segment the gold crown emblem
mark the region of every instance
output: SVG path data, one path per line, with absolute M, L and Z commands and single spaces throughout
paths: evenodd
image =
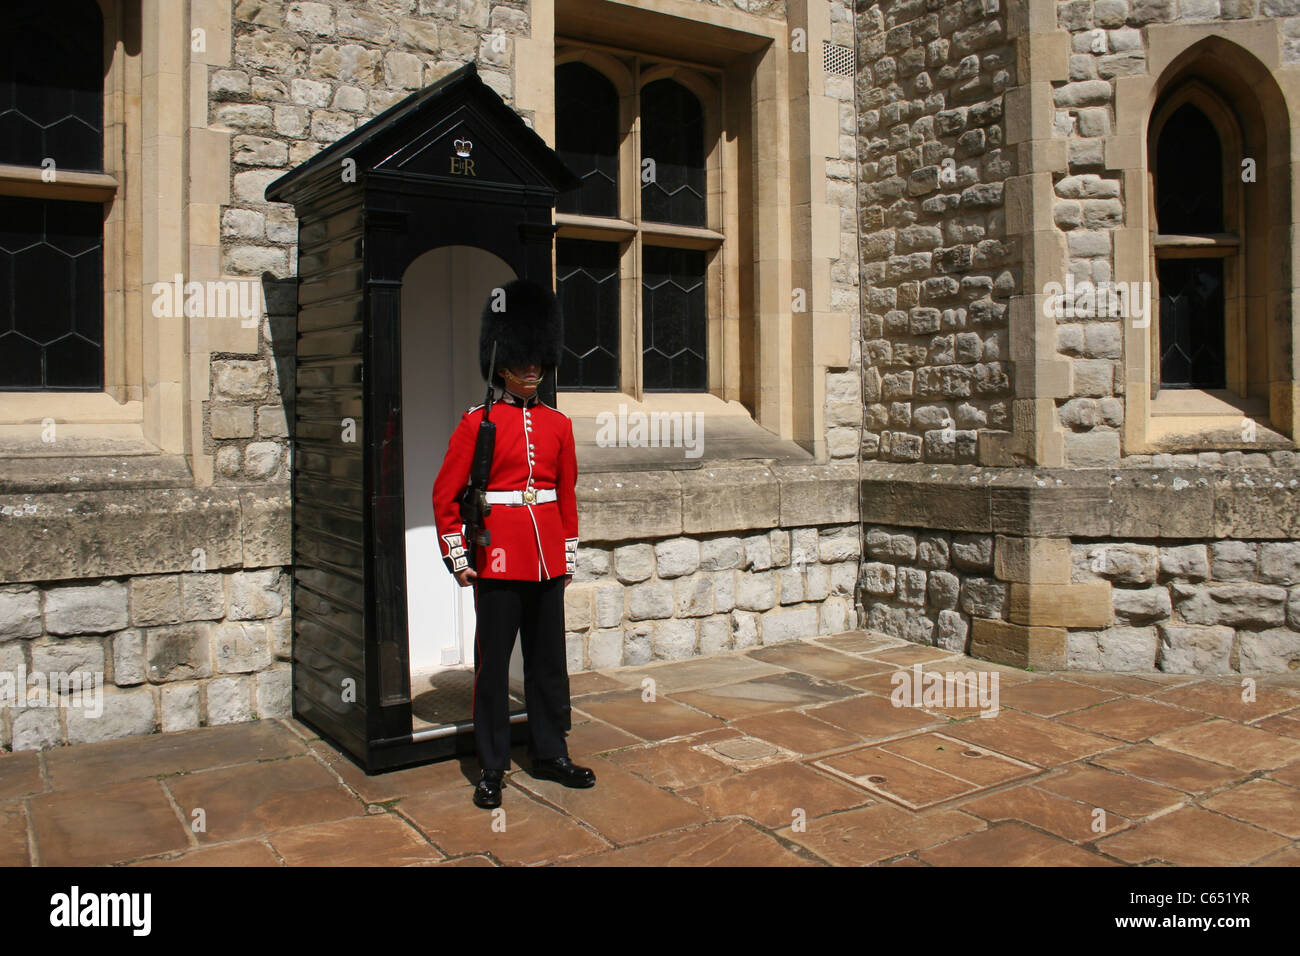
M 457 155 L 461 157 L 468 157 L 472 151 L 473 145 L 472 141 L 465 139 L 458 139 L 454 141 L 454 147 Z

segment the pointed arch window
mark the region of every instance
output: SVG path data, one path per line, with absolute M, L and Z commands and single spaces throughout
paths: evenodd
M 0 40 L 0 162 L 5 168 L 0 194 L 0 391 L 99 391 L 104 385 L 103 218 L 102 187 L 90 187 L 83 202 L 61 171 L 103 172 L 103 15 L 95 0 L 16 0 L 6 6 Z
M 705 392 L 710 390 L 710 344 L 720 341 L 720 253 L 724 240 L 717 190 L 710 196 L 711 164 L 716 164 L 722 107 L 719 71 L 618 52 L 575 48 L 560 52 L 556 75 L 556 151 L 583 180 L 583 186 L 558 202 L 556 261 L 557 288 L 565 318 L 564 351 L 558 386 L 566 391 L 622 391 L 637 397 L 648 392 Z
M 1235 390 L 1245 395 L 1244 342 L 1240 270 L 1242 246 L 1239 187 L 1234 158 L 1240 154 L 1239 126 L 1227 105 L 1206 85 L 1193 81 L 1175 90 L 1154 113 L 1151 128 L 1154 174 L 1155 236 L 1153 246 L 1159 295 L 1158 326 L 1152 330 L 1157 340 L 1158 376 L 1153 383 L 1153 395 L 1161 389 Z

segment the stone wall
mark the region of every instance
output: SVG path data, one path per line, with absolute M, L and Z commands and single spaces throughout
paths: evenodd
M 682 536 L 630 544 L 580 545 L 576 576 L 565 592 L 570 671 L 593 669 L 677 659 L 845 631 L 854 626 L 853 594 L 858 571 L 859 528 L 854 524 L 773 530 L 757 534 Z
M 1287 672 L 1300 668 L 1300 541 L 1262 542 L 1227 539 L 1207 542 L 1155 542 L 1073 541 L 1070 550 L 1073 582 L 1103 582 L 1109 593 L 1107 628 L 1070 630 L 1067 661 L 1072 669 L 1158 670 L 1179 673 L 1235 673 Z
M 100 675 L 103 688 L 103 715 L 90 719 L 84 706 L 0 707 L 0 748 L 24 750 L 289 715 L 291 634 L 288 576 L 278 569 L 253 571 L 221 571 L 133 576 L 87 581 L 0 586 L 0 673 L 83 673 Z
M 1009 429 L 1012 382 L 1007 336 L 1007 302 L 1019 285 L 1017 241 L 1005 231 L 1002 184 L 1017 172 L 1014 154 L 1004 148 L 1003 91 L 1016 84 L 1016 61 L 999 5 L 976 0 L 896 0 L 878 4 L 858 3 L 857 20 L 862 282 L 868 283 L 862 324 L 866 401 L 862 456 L 887 461 L 976 461 L 978 431 Z

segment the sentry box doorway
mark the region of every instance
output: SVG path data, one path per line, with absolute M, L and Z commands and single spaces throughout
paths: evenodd
M 370 773 L 474 751 L 471 706 L 474 620 L 472 589 L 460 589 L 439 559 L 430 489 L 453 429 L 466 409 L 481 402 L 486 389 L 478 365 L 479 315 L 492 290 L 519 276 L 551 284 L 555 196 L 581 183 L 536 133 L 482 81 L 472 62 L 390 108 L 266 187 L 266 199 L 293 204 L 299 223 L 296 385 L 293 415 L 293 712 Z M 512 658 L 512 734 L 516 743 L 527 740 L 519 643 Z M 554 405 L 554 381 L 548 378 L 541 398 Z

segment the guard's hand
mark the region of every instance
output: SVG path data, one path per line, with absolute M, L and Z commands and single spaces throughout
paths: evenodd
M 573 576 L 572 574 L 566 574 L 565 576 L 564 587 L 566 588 L 572 580 Z
M 460 571 L 455 573 L 455 577 L 458 583 L 461 587 L 467 587 L 471 586 L 478 576 L 475 570 L 471 568 L 465 568 Z

